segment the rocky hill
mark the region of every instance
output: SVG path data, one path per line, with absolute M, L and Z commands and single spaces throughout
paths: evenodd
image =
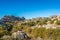
M 10 22 L 11 23 L 17 21 L 24 21 L 26 19 L 23 17 L 18 17 L 11 15 L 5 15 L 4 17 L 0 19 L 0 25 L 5 25 L 6 22 Z
M 23 17 L 18 17 L 11 15 L 8 15 L 4 16 L 1 20 L 1 21 L 6 22 L 13 22 L 17 20 L 18 21 L 22 21 L 26 19 Z

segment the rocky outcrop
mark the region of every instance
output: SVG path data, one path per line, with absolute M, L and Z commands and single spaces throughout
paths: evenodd
M 29 39 L 28 35 L 24 32 L 22 31 L 19 31 L 12 33 L 12 37 L 15 39 L 20 40 L 24 39 L 22 40 L 29 40 Z
M 22 31 L 16 31 L 18 32 L 13 32 L 11 36 L 9 35 L 5 35 L 0 39 L 5 40 L 30 40 L 30 39 L 26 33 Z

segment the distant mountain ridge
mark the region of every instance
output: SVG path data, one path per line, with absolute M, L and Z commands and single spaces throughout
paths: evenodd
M 5 15 L 4 17 L 0 19 L 0 25 L 2 25 L 6 23 L 7 22 L 11 22 L 20 21 L 24 21 L 26 19 L 23 17 L 18 17 L 11 15 Z

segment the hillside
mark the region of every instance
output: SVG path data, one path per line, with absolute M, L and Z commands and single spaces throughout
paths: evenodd
M 3 18 L 0 19 L 0 38 L 4 38 L 6 36 L 7 38 L 10 37 L 11 40 L 13 40 L 13 37 L 11 39 L 12 33 L 14 35 L 14 33 L 20 32 L 19 31 L 21 31 L 20 33 L 22 34 L 21 37 L 23 37 L 24 38 L 25 34 L 27 38 L 27 40 L 29 39 L 29 40 L 38 40 L 39 39 L 39 40 L 48 40 L 49 39 L 49 40 L 60 40 L 60 16 L 59 15 L 53 15 L 49 17 L 37 17 L 37 18 L 32 18 L 32 19 L 25 19 L 24 17 L 17 17 L 12 15 L 6 15 L 6 16 L 4 16 Z M 19 37 L 17 36 L 19 38 L 20 36 Z M 5 39 L 8 40 L 8 39 Z M 22 31 L 21 30 L 22 30 Z M 21 32 L 22 32 L 22 33 Z

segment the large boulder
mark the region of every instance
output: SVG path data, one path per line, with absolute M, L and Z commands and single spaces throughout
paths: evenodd
M 17 31 L 17 32 L 12 33 L 13 38 L 20 40 L 25 39 L 23 40 L 28 40 L 29 38 L 27 34 L 25 32 L 21 31 Z

